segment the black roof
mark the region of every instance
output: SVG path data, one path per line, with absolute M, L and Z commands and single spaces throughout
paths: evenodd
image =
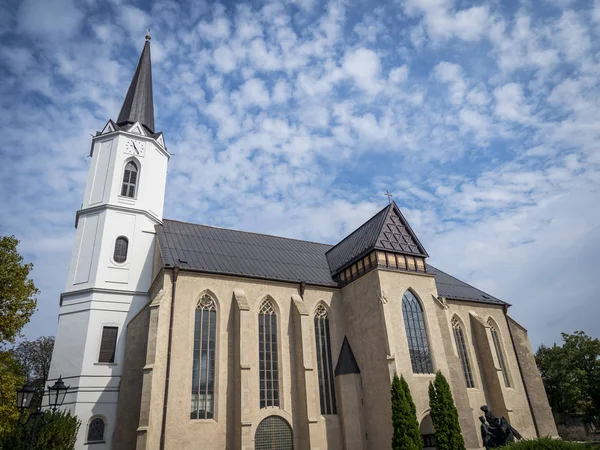
M 346 336 L 344 336 L 343 344 L 342 345 L 334 373 L 336 376 L 340 375 L 349 374 L 359 374 L 360 370 L 350 345 L 348 340 Z
M 334 247 L 330 245 L 255 233 L 164 219 L 162 225 L 156 225 L 159 246 L 164 266 L 178 266 L 182 269 L 213 273 L 292 282 L 334 287 L 338 286 L 332 277 L 326 253 Z M 438 294 L 447 298 L 487 303 L 504 304 L 501 300 L 491 296 L 427 264 L 427 270 L 435 276 Z
M 154 118 L 151 63 L 150 48 L 150 37 L 148 35 L 136 69 L 117 120 L 118 125 L 131 124 L 139 122 L 152 133 L 154 133 Z
M 358 259 L 376 249 L 405 254 L 427 257 L 427 253 L 394 201 L 384 208 L 364 224 L 328 251 L 327 256 L 332 275 L 335 275 Z

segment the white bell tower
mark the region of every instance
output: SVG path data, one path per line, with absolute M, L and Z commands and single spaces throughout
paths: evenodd
M 148 34 L 142 53 L 117 121 L 110 120 L 103 129 L 92 138 L 91 161 L 82 207 L 76 214 L 76 236 L 65 291 L 61 296 L 57 333 L 48 383 L 52 384 L 60 375 L 70 388 L 63 407 L 77 415 L 81 422 L 76 449 L 88 449 L 92 442 L 94 450 L 111 449 L 114 432 L 125 342 L 125 327 L 147 302 L 151 281 L 155 244 L 155 226 L 162 221 L 167 165 L 170 156 L 165 147 L 162 133 L 154 131 L 154 120 L 150 47 L 150 37 Z

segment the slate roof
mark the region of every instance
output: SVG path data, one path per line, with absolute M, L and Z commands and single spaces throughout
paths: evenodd
M 333 287 L 337 287 L 337 283 L 333 280 L 327 258 L 326 253 L 334 247 L 330 245 L 261 234 L 164 219 L 163 224 L 156 226 L 159 246 L 164 265 L 202 272 L 293 282 Z M 446 298 L 504 305 L 502 301 L 461 281 L 430 265 L 426 265 L 428 272 L 434 275 L 439 295 Z
M 390 251 L 410 255 L 428 257 L 427 253 L 394 201 L 384 208 L 364 224 L 328 251 L 326 256 L 333 276 L 357 260 L 376 249 Z
M 143 125 L 152 133 L 154 133 L 154 115 L 153 102 L 152 79 L 150 47 L 150 37 L 148 34 L 138 63 L 117 120 L 118 125 L 131 124 L 139 121 Z

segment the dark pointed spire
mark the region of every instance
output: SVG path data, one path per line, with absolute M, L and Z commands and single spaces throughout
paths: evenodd
M 338 361 L 334 372 L 336 376 L 340 375 L 349 374 L 359 374 L 360 370 L 351 348 L 348 340 L 345 335 L 338 359 Z
M 117 120 L 118 125 L 129 124 L 139 122 L 147 128 L 150 132 L 154 133 L 154 114 L 153 103 L 152 78 L 150 48 L 150 41 L 151 37 L 148 30 L 145 44 L 122 107 Z

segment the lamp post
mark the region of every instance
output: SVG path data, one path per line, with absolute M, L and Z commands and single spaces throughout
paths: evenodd
M 33 417 L 33 423 L 30 432 L 30 436 L 28 449 L 32 450 L 35 442 L 38 423 L 40 418 L 44 424 L 50 423 L 53 418 L 47 419 L 41 409 L 46 390 L 39 390 L 27 382 L 22 388 L 17 390 L 17 406 L 21 412 L 19 423 L 25 427 Z M 54 412 L 63 404 L 66 394 L 70 386 L 65 386 L 61 376 L 52 386 L 48 386 L 48 405 Z M 42 393 L 42 400 L 39 405 L 33 406 L 32 401 L 36 393 Z M 24 411 L 32 409 L 32 406 L 34 410 L 28 414 L 27 420 L 23 421 Z

